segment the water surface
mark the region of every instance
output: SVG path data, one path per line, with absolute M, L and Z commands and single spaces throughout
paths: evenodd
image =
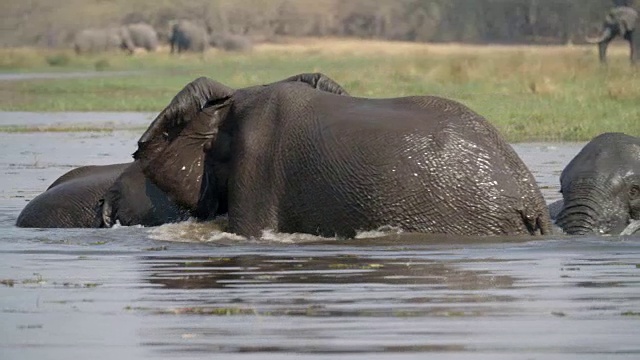
M 477 239 L 401 234 L 362 234 L 361 239 L 342 241 L 307 236 L 266 233 L 263 240 L 248 240 L 220 232 L 217 225 L 188 223 L 167 225 L 156 228 L 122 227 L 111 229 L 17 229 L 13 224 L 22 207 L 64 172 L 81 165 L 130 161 L 140 130 L 93 133 L 0 133 L 0 237 L 0 359 L 64 359 L 81 356 L 97 359 L 130 358 L 208 359 L 213 353 L 228 359 L 252 358 L 269 359 L 333 358 L 348 359 L 423 359 L 427 354 L 439 359 L 639 359 L 640 353 L 640 240 L 636 237 L 601 237 L 497 238 Z M 536 175 L 548 202 L 558 198 L 558 174 L 584 144 L 521 144 L 513 146 Z M 133 121 L 148 121 L 147 114 Z
M 132 76 L 144 74 L 144 71 L 80 71 L 76 72 L 45 72 L 5 73 L 0 73 L 0 81 L 23 81 L 28 80 L 51 79 L 78 78 L 108 77 L 121 76 Z

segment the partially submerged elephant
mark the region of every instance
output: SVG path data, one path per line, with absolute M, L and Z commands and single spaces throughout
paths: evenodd
M 532 175 L 518 156 L 487 120 L 457 102 L 433 96 L 420 96 L 386 99 L 351 98 L 336 82 L 321 74 L 301 74 L 272 84 L 235 90 L 207 78 L 200 78 L 188 84 L 158 116 L 139 140 L 134 158 L 141 163 L 146 175 L 178 203 L 205 217 L 228 209 L 229 231 L 245 236 L 260 236 L 263 229 L 292 233 L 297 232 L 329 236 L 354 237 L 357 231 L 393 226 L 406 231 L 468 235 L 549 234 L 551 227 L 548 210 Z
M 550 205 L 552 215 L 556 220 L 556 224 L 569 234 L 632 234 L 640 231 L 640 138 L 620 133 L 604 133 L 591 140 L 571 161 L 562 172 L 560 180 L 563 199 Z
M 55 228 L 92 228 L 113 226 L 117 221 L 123 225 L 139 225 L 152 226 L 185 220 L 189 217 L 189 212 L 173 204 L 163 192 L 145 178 L 137 162 L 98 166 L 84 166 L 70 171 L 59 178 L 44 192 L 29 202 L 19 215 L 16 224 L 20 227 Z
M 101 28 L 85 29 L 76 34 L 74 42 L 74 47 L 75 51 L 78 55 L 85 54 L 97 53 L 116 50 L 120 49 L 125 51 L 130 54 L 134 51 L 135 47 L 127 26 L 113 26 L 115 27 Z
M 588 43 L 598 44 L 599 58 L 601 63 L 606 63 L 606 54 L 609 43 L 615 38 L 619 36 L 629 42 L 630 48 L 630 57 L 631 63 L 635 63 L 637 59 L 638 41 L 635 31 L 638 19 L 638 11 L 629 6 L 616 6 L 611 9 L 606 16 L 601 33 L 595 38 L 587 38 Z

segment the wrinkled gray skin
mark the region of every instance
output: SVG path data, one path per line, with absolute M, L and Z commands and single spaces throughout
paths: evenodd
M 118 49 L 123 50 L 130 54 L 133 53 L 135 46 L 131 38 L 128 28 L 124 26 L 114 27 L 94 29 L 86 29 L 81 31 L 75 36 L 74 45 L 75 52 L 79 55 L 97 53 L 118 50 Z
M 590 234 L 626 234 L 636 232 L 633 228 L 635 220 L 640 220 L 640 138 L 618 133 L 605 133 L 596 137 L 585 146 L 563 170 L 560 180 L 563 200 L 550 205 L 550 214 L 556 219 L 556 224 L 569 234 L 579 235 Z
M 46 191 L 36 197 L 27 204 L 18 217 L 16 225 L 20 227 L 55 228 L 73 228 L 100 227 L 102 220 L 98 213 L 100 200 L 106 191 L 130 164 L 115 164 L 103 166 L 85 166 L 71 170 L 52 183 Z
M 200 78 L 187 85 L 158 116 L 139 141 L 134 158 L 141 162 L 146 175 L 177 202 L 204 215 L 220 212 L 220 207 L 228 207 L 229 231 L 248 237 L 260 236 L 263 229 L 292 233 L 298 232 L 327 236 L 352 237 L 360 230 L 373 230 L 387 225 L 414 232 L 472 235 L 509 235 L 550 233 L 551 225 L 546 205 L 532 175 L 514 151 L 485 119 L 457 102 L 437 97 L 423 96 L 387 99 L 370 99 L 351 97 L 336 83 L 322 74 L 301 74 L 277 83 L 235 90 L 207 78 Z
M 145 177 L 138 162 L 133 162 L 124 171 L 107 191 L 104 196 L 101 208 L 102 227 L 110 227 L 118 222 L 122 225 L 129 226 L 134 225 L 155 226 L 187 220 L 190 215 L 188 210 L 181 208 L 171 201 L 167 195 Z
M 209 37 L 206 28 L 188 20 L 181 20 L 173 23 L 170 37 L 171 53 L 177 52 L 178 53 L 189 51 L 194 52 L 202 52 L 206 51 L 209 45 Z
M 628 6 L 616 6 L 609 11 L 603 24 L 602 32 L 595 38 L 587 38 L 587 42 L 598 45 L 600 63 L 606 63 L 606 53 L 610 42 L 619 35 L 629 42 L 630 50 L 630 62 L 634 64 L 637 60 L 638 42 L 637 35 L 635 35 L 635 31 L 638 19 L 638 11 Z
M 182 210 L 171 202 L 153 183 L 145 179 L 140 167 L 135 162 L 102 166 L 86 166 L 75 169 L 58 178 L 47 190 L 29 202 L 19 215 L 16 225 L 20 227 L 55 228 L 86 228 L 109 227 L 117 221 L 124 225 L 137 225 L 153 226 L 165 223 L 186 220 L 189 216 L 188 211 Z
M 139 48 L 143 48 L 150 52 L 156 51 L 159 43 L 158 34 L 151 25 L 144 23 L 137 23 L 133 24 L 125 25 L 129 31 L 132 42 L 135 47 Z

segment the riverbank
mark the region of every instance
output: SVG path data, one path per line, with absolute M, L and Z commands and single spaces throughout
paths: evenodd
M 0 71 L 4 73 L 20 73 L 25 78 L 0 81 L 0 110 L 52 112 L 65 111 L 132 111 L 159 112 L 185 84 L 199 76 L 207 76 L 232 87 L 242 87 L 274 81 L 302 72 L 323 72 L 344 86 L 353 96 L 372 97 L 389 97 L 430 94 L 458 100 L 489 119 L 511 142 L 538 141 L 586 141 L 603 132 L 618 131 L 640 136 L 640 70 L 629 66 L 627 50 L 623 45 L 612 47 L 608 68 L 598 65 L 595 46 L 482 46 L 451 44 L 430 44 L 334 39 L 298 39 L 277 44 L 259 44 L 249 53 L 231 53 L 211 50 L 204 54 L 185 54 L 170 57 L 166 49 L 152 54 L 140 52 L 132 56 L 113 54 L 79 57 L 68 51 L 50 51 L 31 49 L 0 49 Z M 76 73 L 85 71 L 92 76 L 29 78 L 28 73 Z

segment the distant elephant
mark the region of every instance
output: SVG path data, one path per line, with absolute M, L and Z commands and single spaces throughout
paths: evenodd
M 84 166 L 70 171 L 59 178 L 44 192 L 29 202 L 19 215 L 16 224 L 20 227 L 55 228 L 87 228 L 110 227 L 117 221 L 124 225 L 132 225 L 139 224 L 149 226 L 188 219 L 188 212 L 175 206 L 169 206 L 167 196 L 159 190 L 149 181 L 144 182 L 143 174 L 137 162 L 101 166 Z
M 179 204 L 204 215 L 220 212 L 220 206 L 228 210 L 229 231 L 248 237 L 259 236 L 264 229 L 290 233 L 306 233 L 324 236 L 354 237 L 358 231 L 390 226 L 413 232 L 477 235 L 549 234 L 551 224 L 545 202 L 533 176 L 515 152 L 487 120 L 455 101 L 432 96 L 374 99 L 351 97 L 335 82 L 322 74 L 301 74 L 272 84 L 235 90 L 207 78 L 200 78 L 188 84 L 157 117 L 139 140 L 134 158 L 140 161 L 146 175 Z
M 249 37 L 240 35 L 232 34 L 220 34 L 216 36 L 210 36 L 210 46 L 221 49 L 227 51 L 239 51 L 237 52 L 250 51 L 253 47 L 253 42 Z
M 206 51 L 209 45 L 209 36 L 206 28 L 188 20 L 180 20 L 173 24 L 170 37 L 171 53 L 177 52 L 179 53 L 187 51 L 200 52 Z
M 135 46 L 131 38 L 128 28 L 123 26 L 118 27 L 114 27 L 94 29 L 86 29 L 81 31 L 75 36 L 74 45 L 75 52 L 79 55 L 82 54 L 86 54 L 97 53 L 121 49 L 130 54 L 134 52 Z
M 637 59 L 638 43 L 637 35 L 634 35 L 638 18 L 638 12 L 634 8 L 627 6 L 616 6 L 610 10 L 606 16 L 601 34 L 595 38 L 587 38 L 587 42 L 598 45 L 600 63 L 606 63 L 606 53 L 609 43 L 618 36 L 622 36 L 625 40 L 629 42 L 630 48 L 630 59 L 631 63 L 635 63 Z
M 144 48 L 149 52 L 153 52 L 157 50 L 159 42 L 158 35 L 157 33 L 151 25 L 144 23 L 137 23 L 133 24 L 126 25 L 129 31 L 131 39 L 135 47 L 140 48 Z
M 620 133 L 604 133 L 591 140 L 571 161 L 562 172 L 560 180 L 563 199 L 550 205 L 550 211 L 558 226 L 569 234 L 630 234 L 638 231 L 640 216 L 640 138 Z

